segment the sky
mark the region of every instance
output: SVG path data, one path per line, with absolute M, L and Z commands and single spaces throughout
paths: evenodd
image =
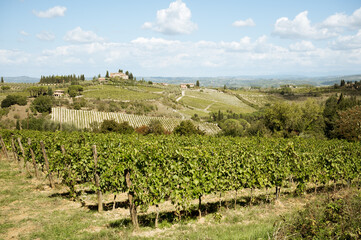
M 104 0 L 100 1 L 90 0 L 0 0 L 0 75 L 9 77 L 14 76 L 28 76 L 80 74 L 90 77 L 100 74 L 104 76 L 106 71 L 115 72 L 119 69 L 131 71 L 135 76 L 192 77 L 242 76 L 280 75 L 313 76 L 361 74 L 361 0 L 355 0 L 282 0 L 246 0 L 192 0 Z

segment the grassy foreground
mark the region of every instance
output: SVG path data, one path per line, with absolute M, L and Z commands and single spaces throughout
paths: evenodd
M 95 204 L 94 194 L 80 197 L 86 200 L 85 207 L 79 202 L 70 201 L 66 196 L 67 189 L 58 184 L 55 189 L 50 189 L 45 178 L 39 179 L 30 178 L 26 174 L 19 171 L 17 164 L 1 158 L 0 163 L 0 239 L 272 239 L 274 233 L 278 228 L 282 218 L 300 210 L 308 203 L 328 193 L 322 193 L 318 195 L 309 194 L 301 197 L 293 197 L 289 194 L 285 194 L 280 201 L 268 203 L 261 200 L 254 202 L 253 206 L 249 206 L 249 192 L 245 191 L 241 193 L 236 211 L 233 207 L 233 203 L 229 196 L 222 196 L 222 206 L 218 207 L 219 196 L 205 196 L 205 203 L 217 205 L 217 211 L 210 210 L 199 220 L 196 215 L 190 214 L 179 221 L 165 216 L 173 216 L 172 211 L 166 203 L 160 206 L 161 211 L 159 228 L 155 228 L 153 221 L 154 212 L 150 209 L 140 217 L 141 228 L 135 232 L 131 227 L 126 204 L 115 209 L 109 208 L 101 214 L 91 204 Z M 256 192 L 260 200 L 264 192 Z M 112 196 L 105 196 L 110 205 Z

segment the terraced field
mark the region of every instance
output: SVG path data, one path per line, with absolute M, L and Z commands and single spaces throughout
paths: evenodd
M 174 128 L 180 124 L 181 120 L 182 119 L 172 118 L 152 117 L 140 115 L 134 115 L 122 113 L 102 112 L 95 111 L 75 110 L 68 109 L 62 108 L 52 108 L 51 119 L 54 121 L 72 124 L 79 128 L 90 128 L 90 124 L 93 122 L 103 122 L 104 120 L 108 120 L 113 119 L 118 122 L 123 122 L 127 121 L 132 127 L 136 128 L 144 125 L 148 125 L 153 120 L 159 120 L 162 124 L 165 129 L 172 132 Z M 202 123 L 194 122 L 200 129 L 210 135 L 215 134 L 220 131 L 219 127 L 215 124 L 209 123 Z
M 255 111 L 255 109 L 239 100 L 238 98 L 230 94 L 224 93 L 216 90 L 210 89 L 204 89 L 200 90 L 187 90 L 184 97 L 179 101 L 182 103 L 193 108 L 201 112 L 215 112 L 219 110 L 224 111 L 230 110 L 234 112 L 241 113 L 249 113 Z

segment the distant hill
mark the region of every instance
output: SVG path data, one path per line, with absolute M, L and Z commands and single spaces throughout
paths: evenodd
M 278 87 L 281 85 L 291 84 L 294 85 L 306 85 L 322 86 L 333 85 L 336 83 L 340 83 L 341 78 L 347 81 L 361 81 L 361 75 L 346 75 L 344 76 L 337 76 L 315 77 L 293 76 L 251 76 L 217 77 L 143 77 L 147 81 L 158 82 L 163 82 L 172 84 L 189 83 L 195 83 L 199 79 L 201 86 L 212 87 L 222 87 L 225 85 L 228 87 Z
M 284 75 L 280 76 L 275 75 L 259 76 L 237 76 L 203 77 L 142 77 L 147 81 L 162 83 L 161 82 L 172 84 L 189 83 L 193 83 L 195 84 L 198 79 L 200 82 L 201 86 L 212 87 L 222 87 L 225 85 L 228 87 L 278 87 L 281 85 L 291 84 L 292 85 L 302 85 L 327 86 L 333 85 L 336 83 L 340 83 L 341 78 L 347 81 L 361 81 L 361 74 L 357 75 L 326 76 L 325 76 L 319 77 L 293 76 L 292 75 L 288 76 Z M 10 83 L 38 83 L 41 79 L 25 76 L 19 76 L 17 77 L 4 77 L 4 81 Z
M 17 77 L 4 77 L 4 82 L 7 83 L 38 83 L 40 80 L 40 78 L 36 78 L 25 76 L 19 76 Z

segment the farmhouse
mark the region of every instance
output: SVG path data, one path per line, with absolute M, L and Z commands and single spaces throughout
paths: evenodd
M 107 83 L 107 81 L 104 77 L 100 77 L 99 79 L 98 77 L 98 81 L 101 83 Z
M 64 95 L 65 91 L 63 90 L 55 90 L 53 94 L 54 97 L 60 97 Z
M 125 74 L 121 72 L 117 72 L 119 73 L 110 73 L 110 78 L 113 78 L 118 77 L 124 79 L 128 79 L 128 75 Z
M 180 84 L 180 86 L 182 89 L 191 88 L 192 88 L 196 85 L 192 83 L 183 83 L 185 84 Z

